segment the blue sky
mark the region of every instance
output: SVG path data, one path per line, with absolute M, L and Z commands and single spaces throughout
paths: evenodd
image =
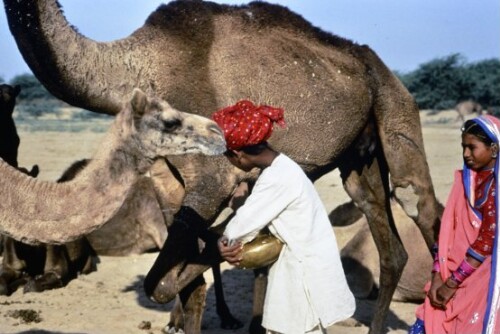
M 369 45 L 391 69 L 406 72 L 416 69 L 421 64 L 438 57 L 444 57 L 454 53 L 461 53 L 468 62 L 500 57 L 500 0 L 276 0 L 271 2 L 281 4 L 300 14 L 314 25 L 324 30 L 360 43 Z M 93 39 L 107 41 L 125 37 L 143 24 L 148 15 L 163 2 L 158 0 L 59 0 L 70 23 L 77 27 L 81 33 Z M 23 60 L 9 31 L 4 11 L 0 9 L 0 47 L 2 58 L 0 62 L 0 77 L 8 81 L 15 75 L 31 72 Z M 247 1 L 225 0 L 218 0 L 219 3 L 242 4 Z

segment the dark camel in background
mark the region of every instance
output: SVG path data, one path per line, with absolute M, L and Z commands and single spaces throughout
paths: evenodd
M 0 158 L 12 166 L 18 168 L 18 163 L 17 159 L 20 142 L 15 123 L 13 118 L 13 114 L 16 102 L 16 99 L 20 92 L 20 85 L 13 86 L 5 84 L 0 84 Z
M 35 75 L 52 94 L 70 104 L 100 113 L 115 114 L 120 110 L 120 103 L 135 86 L 166 99 L 176 108 L 206 116 L 223 107 L 243 98 L 284 108 L 288 127 L 275 132 L 269 143 L 299 163 L 313 181 L 338 167 L 347 192 L 366 216 L 380 255 L 381 275 L 380 291 L 369 333 L 382 333 L 391 298 L 407 260 L 407 254 L 397 232 L 390 208 L 391 193 L 397 198 L 418 226 L 429 249 L 434 242 L 441 208 L 435 196 L 424 151 L 418 108 L 409 92 L 370 48 L 317 29 L 301 17 L 280 6 L 259 2 L 237 7 L 199 1 L 176 1 L 161 6 L 149 16 L 145 24 L 128 37 L 108 43 L 98 43 L 80 34 L 67 22 L 55 0 L 38 0 L 28 1 L 4 0 L 10 29 L 23 56 Z M 168 232 L 169 236 L 156 262 L 144 281 L 146 293 L 159 302 L 169 302 L 179 293 L 185 310 L 186 332 L 199 333 L 204 300 L 204 282 L 200 275 L 216 260 L 215 247 L 207 247 L 199 255 L 197 240 L 226 205 L 232 190 L 240 181 L 256 177 L 239 174 L 222 158 L 192 156 L 168 158 L 171 168 L 185 188 L 186 196 L 181 208 Z

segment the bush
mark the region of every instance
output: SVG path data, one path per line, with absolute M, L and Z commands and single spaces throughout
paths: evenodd
M 447 57 L 433 60 L 420 66 L 417 70 L 403 76 L 402 81 L 408 89 L 413 95 L 417 103 L 421 109 L 439 109 L 450 106 L 454 106 L 465 88 L 465 81 L 463 69 L 464 60 L 458 53 Z
M 19 75 L 13 78 L 10 83 L 12 85 L 21 85 L 21 91 L 18 97 L 19 103 L 29 103 L 34 100 L 53 100 L 55 99 L 36 78 L 36 77 L 30 74 L 22 74 L 24 75 Z
M 467 79 L 470 86 L 470 97 L 484 106 L 500 105 L 500 60 L 496 59 L 489 59 L 491 60 L 486 60 L 466 66 L 465 70 Z
M 462 56 L 458 54 L 453 54 L 447 57 L 435 59 L 423 64 L 416 70 L 406 74 L 395 73 L 400 79 L 414 97 L 420 109 L 446 109 L 453 108 L 458 102 L 466 100 L 475 100 L 485 107 L 493 105 L 500 105 L 500 64 L 500 60 L 496 59 L 486 60 L 470 64 L 467 64 Z

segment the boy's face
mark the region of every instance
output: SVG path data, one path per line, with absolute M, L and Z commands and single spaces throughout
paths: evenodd
M 246 172 L 248 172 L 252 170 L 255 166 L 248 157 L 243 151 L 231 151 L 234 153 L 229 155 L 225 155 L 232 165 Z

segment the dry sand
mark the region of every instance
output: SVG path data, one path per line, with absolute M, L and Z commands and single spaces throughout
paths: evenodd
M 101 257 L 97 272 L 82 276 L 70 282 L 65 288 L 39 293 L 23 294 L 22 289 L 8 297 L 0 297 L 0 333 L 82 333 L 97 334 L 160 333 L 167 321 L 173 304 L 160 305 L 150 302 L 143 294 L 142 281 L 156 257 L 156 252 L 137 256 L 123 257 Z M 65 168 L 78 159 L 90 157 L 104 134 L 87 131 L 77 132 L 30 132 L 20 128 L 21 145 L 19 161 L 21 166 L 29 167 L 36 163 L 41 167 L 40 179 L 56 180 Z M 452 122 L 456 114 L 452 112 L 444 112 L 431 117 L 422 112 L 423 133 L 430 170 L 438 198 L 444 202 L 451 185 L 453 170 L 461 167 L 461 156 L 459 124 Z M 205 274 L 208 283 L 208 294 L 203 321 L 203 333 L 247 333 L 251 312 L 253 275 L 251 271 L 236 269 L 224 264 L 223 279 L 227 300 L 234 316 L 245 322 L 245 327 L 236 331 L 226 331 L 219 329 L 219 322 L 215 310 L 215 298 L 211 283 L 213 279 L 210 271 Z M 353 318 L 332 327 L 328 333 L 366 333 L 375 302 L 359 300 L 357 310 Z M 337 172 L 333 172 L 318 180 L 316 186 L 329 211 L 339 204 L 346 202 L 348 198 L 343 189 Z M 388 332 L 402 334 L 413 321 L 415 304 L 393 302 L 388 319 Z M 17 314 L 32 312 L 39 321 L 25 323 Z M 139 328 L 144 322 L 152 324 L 148 330 Z M 338 234 L 339 246 L 345 242 L 345 238 Z

